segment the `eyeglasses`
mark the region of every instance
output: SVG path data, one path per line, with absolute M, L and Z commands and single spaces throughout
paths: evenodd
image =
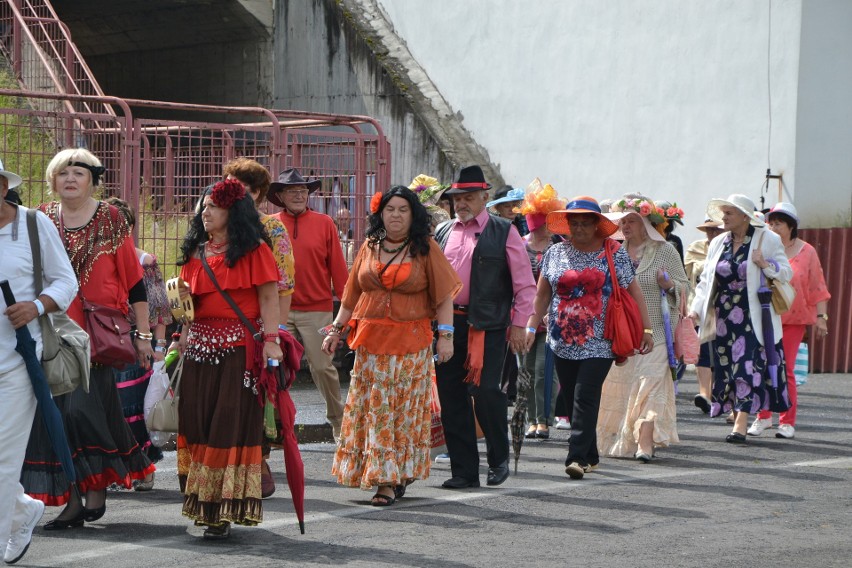
M 302 189 L 287 189 L 283 191 L 284 194 L 290 196 L 306 196 L 310 191 L 306 188 Z

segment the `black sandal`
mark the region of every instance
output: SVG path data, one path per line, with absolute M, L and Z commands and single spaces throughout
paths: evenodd
M 377 492 L 371 499 L 371 505 L 375 507 L 385 507 L 393 505 L 397 498 L 390 496 Z
M 414 479 L 410 479 L 406 480 L 404 484 L 394 486 L 394 490 L 395 498 L 398 499 L 402 498 L 405 495 L 407 487 L 416 481 Z
M 727 435 L 725 439 L 726 442 L 734 444 L 746 444 L 747 440 L 746 436 L 737 432 L 733 432 Z

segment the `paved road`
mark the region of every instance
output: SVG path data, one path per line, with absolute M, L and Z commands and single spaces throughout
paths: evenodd
M 721 421 L 708 419 L 690 404 L 696 386 L 691 376 L 682 384 L 678 408 L 681 445 L 659 452 L 659 458 L 647 466 L 631 460 L 604 459 L 599 470 L 580 481 L 570 481 L 563 471 L 567 434 L 557 431 L 549 441 L 530 441 L 524 446 L 519 471 L 501 487 L 453 492 L 438 487 L 448 475 L 449 465 L 436 464 L 429 479 L 410 486 L 408 496 L 389 509 L 369 507 L 370 493 L 336 486 L 329 474 L 334 448 L 329 444 L 302 445 L 307 477 L 307 535 L 299 534 L 286 486 L 280 450 L 273 453 L 273 469 L 280 489 L 264 506 L 265 522 L 258 528 L 235 527 L 231 540 L 219 544 L 202 541 L 200 531 L 181 518 L 173 452 L 160 465 L 155 491 L 147 494 L 123 492 L 109 494 L 107 514 L 101 521 L 59 534 L 36 530 L 32 548 L 20 565 L 108 567 L 312 566 L 561 567 L 710 567 L 796 565 L 819 567 L 852 567 L 852 432 L 852 375 L 815 375 L 802 390 L 798 433 L 793 441 L 764 436 L 741 448 L 723 443 L 728 428 Z M 302 389 L 294 395 L 305 417 L 323 415 L 313 391 Z M 45 521 L 56 515 L 59 509 L 49 509 Z

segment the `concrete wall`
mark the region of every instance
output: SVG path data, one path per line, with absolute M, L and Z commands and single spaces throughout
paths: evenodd
M 405 0 L 378 0 L 400 36 L 478 142 L 484 146 L 508 183 L 525 185 L 538 175 L 566 196 L 588 194 L 605 199 L 633 190 L 678 202 L 686 210 L 688 226 L 703 222 L 706 200 L 736 192 L 746 193 L 758 202 L 766 166 L 783 173 L 789 193 L 795 196 L 799 33 L 801 18 L 801 0 L 608 0 L 539 1 L 485 0 L 412 2 Z M 771 151 L 769 121 L 768 66 L 771 74 Z M 679 229 L 687 241 L 698 232 Z M 776 201 L 768 196 L 767 207 Z
M 796 169 L 796 185 L 803 197 L 795 200 L 798 210 L 809 226 L 829 227 L 852 226 L 852 97 L 852 3 L 847 0 L 822 0 L 803 4 L 798 105 Z
M 298 2 L 276 1 L 273 44 L 275 71 L 273 105 L 280 108 L 349 114 L 365 114 L 379 119 L 392 147 L 392 181 L 407 185 L 418 173 L 429 173 L 449 180 L 454 168 L 445 158 L 439 146 L 412 110 L 398 86 L 379 63 L 369 45 L 348 23 L 334 0 L 303 0 Z

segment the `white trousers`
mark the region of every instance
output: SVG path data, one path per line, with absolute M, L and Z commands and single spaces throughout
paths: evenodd
M 36 401 L 26 367 L 17 352 L 5 355 L 19 358 L 21 364 L 9 372 L 0 374 L 0 550 L 4 550 L 13 530 L 17 530 L 27 519 L 32 509 L 31 504 L 34 500 L 25 494 L 19 480 L 36 408 Z

